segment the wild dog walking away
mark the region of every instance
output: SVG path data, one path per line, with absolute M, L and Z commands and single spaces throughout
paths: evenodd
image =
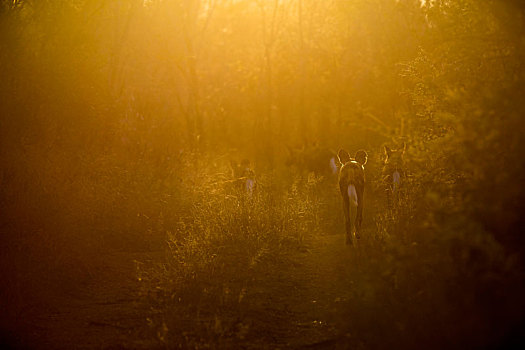
M 404 142 L 401 148 L 396 149 L 392 149 L 388 146 L 385 145 L 385 156 L 386 154 L 385 162 L 383 168 L 383 180 L 386 184 L 387 199 L 389 207 L 391 207 L 394 198 L 398 192 L 401 185 L 402 178 L 404 177 L 404 161 L 403 157 L 406 149 L 406 145 Z
M 364 166 L 366 164 L 368 156 L 365 150 L 361 150 L 357 151 L 354 159 L 352 159 L 347 151 L 341 149 L 338 153 L 338 157 L 341 164 L 341 168 L 339 174 L 339 187 L 343 202 L 343 210 L 345 222 L 346 238 L 346 244 L 353 244 L 353 239 L 352 235 L 355 227 L 355 235 L 357 239 L 361 238 L 359 234 L 362 222 L 363 203 L 365 179 Z
M 286 160 L 286 165 L 292 167 L 292 166 L 302 172 L 313 172 L 318 175 L 327 176 L 334 176 L 338 173 L 337 158 L 336 153 L 327 148 L 322 148 L 316 142 L 315 144 L 304 146 L 299 149 L 295 149 L 288 147 L 288 157 Z
M 255 172 L 251 168 L 249 159 L 243 159 L 240 163 L 234 162 L 236 161 L 231 161 L 231 165 L 233 181 L 235 186 L 240 193 L 245 193 L 251 198 L 256 188 Z

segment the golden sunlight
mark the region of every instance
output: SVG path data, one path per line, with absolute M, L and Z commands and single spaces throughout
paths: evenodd
M 0 2 L 0 172 L 1 229 L 0 346 L 24 349 L 206 349 L 470 349 L 525 348 L 525 306 L 524 241 L 525 177 L 525 101 L 525 12 L 519 1 L 437 0 L 13 0 Z

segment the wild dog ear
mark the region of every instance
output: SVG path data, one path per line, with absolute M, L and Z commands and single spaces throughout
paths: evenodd
M 362 165 L 366 165 L 368 157 L 368 155 L 366 151 L 362 149 L 361 149 L 357 151 L 355 155 L 355 160 Z
M 338 158 L 341 164 L 346 164 L 351 158 L 349 154 L 346 150 L 342 149 L 340 149 L 338 153 Z
M 385 154 L 388 156 L 386 157 L 390 157 L 390 156 L 392 152 L 392 151 L 389 146 L 385 145 L 384 147 L 385 151 Z

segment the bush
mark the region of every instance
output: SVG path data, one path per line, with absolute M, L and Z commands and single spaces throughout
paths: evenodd
M 144 291 L 156 312 L 152 319 L 152 326 L 158 330 L 159 339 L 166 344 L 194 347 L 242 340 L 248 330 L 248 325 L 243 323 L 245 298 L 250 298 L 253 281 L 280 268 L 287 260 L 287 255 L 305 249 L 311 236 L 320 232 L 320 203 L 316 194 L 322 184 L 313 174 L 306 179 L 297 178 L 287 187 L 276 180 L 273 174 L 259 176 L 257 191 L 252 198 L 242 191 L 234 190 L 218 175 L 200 176 L 193 188 L 193 202 L 187 216 L 182 216 L 174 227 L 167 227 L 167 243 L 164 262 L 154 269 L 141 271 L 141 278 L 144 282 Z

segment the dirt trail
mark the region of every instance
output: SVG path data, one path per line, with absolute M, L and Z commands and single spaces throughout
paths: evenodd
M 145 263 L 159 260 L 160 252 L 141 253 L 119 252 L 100 256 L 101 263 L 94 270 L 93 276 L 85 286 L 74 291 L 51 300 L 43 312 L 35 316 L 28 324 L 30 335 L 19 343 L 21 348 L 56 349 L 105 349 L 128 348 L 138 349 L 155 347 L 156 343 L 146 322 L 148 311 L 147 306 L 141 303 L 139 293 L 139 282 L 136 277 L 136 260 Z
M 260 278 L 251 288 L 251 295 L 247 300 L 243 322 L 249 324 L 250 330 L 245 338 L 223 342 L 219 347 L 227 348 L 232 347 L 263 349 L 272 348 L 343 348 L 359 346 L 358 341 L 348 331 L 348 305 L 355 297 L 352 276 L 358 270 L 359 244 L 365 244 L 362 239 L 357 246 L 350 247 L 344 244 L 344 235 L 322 235 L 313 239 L 308 249 L 291 257 L 288 263 Z M 95 278 L 81 290 L 57 300 L 48 311 L 35 318 L 31 324 L 31 344 L 44 349 L 96 348 L 101 349 L 127 348 L 131 349 L 160 348 L 159 343 L 153 329 L 148 327 L 146 319 L 149 313 L 148 306 L 142 303 L 139 294 L 139 283 L 136 277 L 136 261 L 147 264 L 161 261 L 162 253 L 123 253 L 109 254 L 103 258 L 104 263 L 96 270 Z
M 355 347 L 360 343 L 348 331 L 348 305 L 355 296 L 352 275 L 359 267 L 354 265 L 359 258 L 359 246 L 347 246 L 344 242 L 344 235 L 323 235 L 312 240 L 310 249 L 293 257 L 292 264 L 277 275 L 262 282 L 259 287 L 264 292 L 260 294 L 261 302 L 251 301 L 253 305 L 263 304 L 253 309 L 260 316 L 251 324 L 258 339 L 251 339 L 241 346 L 249 348 L 305 348 L 326 349 Z
M 350 273 L 354 269 L 349 266 L 355 259 L 355 248 L 345 245 L 344 235 L 329 235 L 319 237 L 317 244 L 311 251 L 309 256 L 305 256 L 303 269 L 306 289 L 305 294 L 307 303 L 298 302 L 296 314 L 302 320 L 303 330 L 291 344 L 300 347 L 304 346 L 323 347 L 332 348 L 335 344 L 346 343 L 352 335 L 344 332 L 344 318 L 341 312 L 346 309 L 345 305 L 353 296 L 352 281 Z

